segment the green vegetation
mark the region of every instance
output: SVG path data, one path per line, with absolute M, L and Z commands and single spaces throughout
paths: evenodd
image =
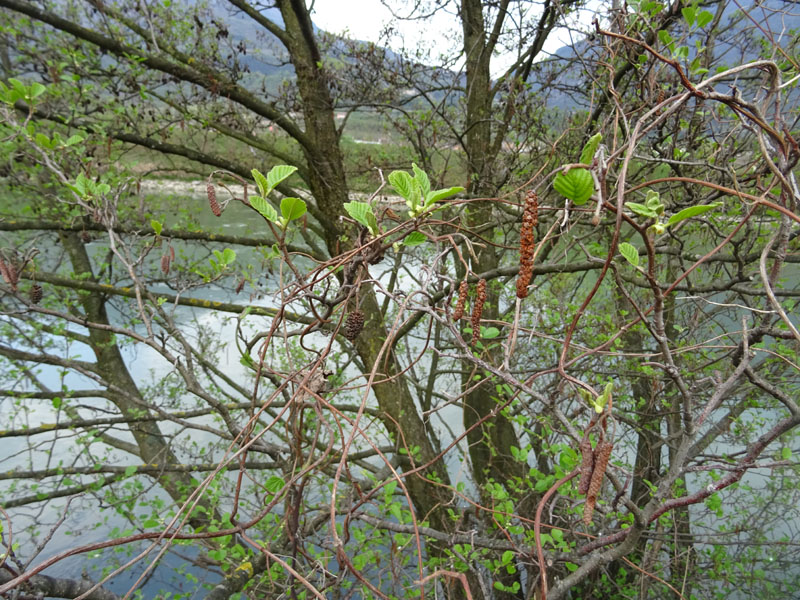
M 790 17 L 777 0 L 745 13 L 728 2 L 631 2 L 559 58 L 542 56 L 546 40 L 584 4 L 468 1 L 415 7 L 419 27 L 438 9 L 456 16 L 460 38 L 452 56 L 424 60 L 321 34 L 304 2 L 207 4 L 156 1 L 132 6 L 76 0 L 43 4 L 0 0 L 0 236 L 0 595 L 106 598 L 436 598 L 487 600 L 595 598 L 787 598 L 800 584 L 794 551 L 800 514 L 798 370 L 798 160 L 796 39 L 767 35 Z M 510 48 L 516 59 L 500 73 L 496 57 Z

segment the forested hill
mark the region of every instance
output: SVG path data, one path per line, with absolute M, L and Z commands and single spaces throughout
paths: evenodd
M 708 64 L 731 66 L 767 57 L 780 58 L 772 56 L 785 38 L 796 38 L 800 27 L 800 8 L 795 2 L 784 0 L 766 0 L 745 13 L 735 4 L 724 3 L 707 11 L 702 5 L 676 16 L 679 33 L 668 36 L 660 33 L 652 43 L 654 49 L 667 54 L 672 53 L 687 69 L 695 59 Z M 230 46 L 238 49 L 237 60 L 247 75 L 273 93 L 287 81 L 294 81 L 294 70 L 281 46 L 249 16 L 225 0 L 212 0 L 208 5 L 207 19 L 218 35 L 228 37 Z M 533 90 L 547 91 L 547 107 L 565 110 L 575 109 L 584 105 L 587 99 L 573 92 L 582 86 L 587 74 L 581 65 L 581 59 L 602 50 L 591 39 L 583 39 L 574 45 L 564 46 L 535 66 L 529 78 Z M 328 34 L 328 42 L 336 54 L 347 61 L 349 43 Z M 282 26 L 281 12 L 275 7 L 262 9 L 260 14 Z M 389 67 L 400 60 L 398 55 L 383 47 L 381 51 Z M 628 28 L 636 29 L 635 16 L 630 14 Z M 450 71 L 451 77 L 462 78 L 464 73 Z M 665 82 L 666 92 L 673 87 L 672 82 Z M 315 25 L 314 29 L 321 35 L 323 31 Z M 662 4 L 652 3 L 655 11 Z M 443 76 L 439 68 L 439 79 Z
M 655 50 L 677 59 L 684 69 L 691 72 L 693 60 L 698 59 L 701 64 L 714 65 L 715 71 L 765 58 L 782 61 L 779 49 L 788 45 L 796 51 L 800 32 L 800 5 L 794 1 L 782 0 L 766 0 L 751 8 L 749 3 L 743 3 L 744 11 L 735 3 L 724 3 L 704 9 L 702 4 L 695 9 L 686 9 L 674 18 L 677 26 L 670 36 L 662 32 L 652 34 L 656 39 L 638 38 L 647 40 Z M 548 90 L 548 107 L 569 110 L 586 104 L 588 100 L 584 95 L 574 91 L 583 87 L 588 75 L 583 61 L 589 57 L 593 63 L 604 49 L 596 43 L 595 35 L 572 46 L 563 46 L 548 60 L 543 61 L 529 79 L 534 89 Z M 677 81 L 654 82 L 667 92 L 678 89 Z M 629 58 L 635 59 L 647 51 L 631 44 Z M 635 28 L 636 15 L 630 14 L 627 28 Z M 698 80 L 703 71 L 695 71 L 694 79 Z M 662 4 L 653 2 L 654 8 L 661 10 Z M 645 80 L 649 73 L 641 72 L 640 79 Z M 727 85 L 737 85 L 735 81 L 728 81 Z

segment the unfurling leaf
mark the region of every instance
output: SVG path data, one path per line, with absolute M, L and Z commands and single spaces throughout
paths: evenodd
M 620 253 L 624 256 L 629 263 L 636 267 L 639 265 L 639 256 L 638 252 L 634 246 L 627 242 L 619 243 L 619 249 Z
M 404 245 L 411 247 L 419 245 L 427 241 L 427 237 L 422 233 L 418 231 L 413 231 L 406 236 L 403 241 Z
M 425 206 L 426 208 L 439 201 L 450 197 L 465 190 L 463 187 L 450 187 L 452 188 L 441 189 L 428 192 L 425 198 Z
M 401 196 L 408 201 L 411 201 L 414 193 L 414 185 L 412 177 L 406 171 L 394 171 L 388 175 L 388 181 Z
M 656 211 L 643 204 L 632 202 L 626 202 L 626 207 L 636 214 L 643 217 L 650 218 L 657 218 L 657 214 Z
M 721 201 L 706 205 L 698 205 L 686 208 L 671 216 L 667 224 L 669 227 L 681 221 L 700 215 L 715 209 L 722 204 Z
M 577 169 L 572 169 L 566 173 L 560 172 L 556 177 L 553 184 L 555 190 L 578 206 L 585 204 L 593 194 L 594 190 L 594 182 L 589 170 L 579 168 Z
M 252 169 L 251 172 L 258 189 L 262 197 L 266 197 L 270 190 L 267 180 L 260 171 L 256 169 Z
M 378 235 L 378 226 L 370 204 L 365 202 L 353 201 L 354 202 L 345 203 L 344 208 L 353 219 L 365 227 L 374 235 Z
M 267 183 L 269 187 L 269 191 L 267 193 L 271 192 L 278 185 L 296 171 L 297 171 L 297 167 L 285 165 L 276 165 L 271 169 L 266 178 Z
M 236 252 L 229 248 L 225 248 L 222 254 L 221 262 L 225 265 L 228 265 L 234 262 L 236 258 Z
M 584 164 L 590 164 L 602 139 L 602 133 L 597 133 L 588 140 L 581 153 L 580 162 Z
M 430 192 L 430 182 L 427 174 L 414 163 L 412 163 L 412 169 L 414 172 L 414 180 L 418 186 L 422 198 L 426 198 Z
M 252 206 L 265 218 L 270 222 L 277 223 L 278 219 L 278 214 L 276 209 L 265 199 L 259 196 L 253 196 L 250 200 Z

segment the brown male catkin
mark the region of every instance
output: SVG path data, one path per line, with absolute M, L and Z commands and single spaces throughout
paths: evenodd
M 4 259 L 0 258 L 0 274 L 5 282 L 10 285 L 11 279 L 9 273 L 7 264 Z
M 516 283 L 517 290 L 516 294 L 518 298 L 523 299 L 528 296 L 528 289 L 533 273 L 533 265 L 535 246 L 535 228 L 538 223 L 538 197 L 536 193 L 532 191 L 528 191 L 522 217 L 522 223 L 520 231 L 520 267 L 518 277 Z
M 463 317 L 467 298 L 469 289 L 469 283 L 465 280 L 460 283 L 457 303 L 452 318 L 454 322 L 459 321 Z
M 586 436 L 581 442 L 579 447 L 581 454 L 581 458 L 580 477 L 578 489 L 579 494 L 584 495 L 588 492 L 594 466 L 594 457 L 593 450 L 590 439 Z
M 171 260 L 171 256 L 169 252 L 165 252 L 161 258 L 161 268 L 162 272 L 166 275 L 168 274 L 170 270 Z
M 216 196 L 216 191 L 214 186 L 212 182 L 208 180 L 206 188 L 209 205 L 213 214 L 217 217 L 220 217 L 222 213 L 222 210 Z
M 15 293 L 17 290 L 17 284 L 19 279 L 19 275 L 16 267 L 11 261 L 7 262 L 0 257 L 0 273 L 5 281 Z
M 477 285 L 476 292 L 476 297 L 471 316 L 472 336 L 472 343 L 474 344 L 480 337 L 480 324 L 483 308 L 486 301 L 487 295 L 486 291 L 487 283 L 486 279 L 480 279 Z
M 611 454 L 614 445 L 610 442 L 603 440 L 598 443 L 594 453 L 594 468 L 591 479 L 584 508 L 583 520 L 584 524 L 589 525 L 592 520 L 592 516 L 598 495 L 602 486 L 604 476 Z

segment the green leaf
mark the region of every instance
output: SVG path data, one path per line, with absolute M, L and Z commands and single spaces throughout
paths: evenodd
M 229 248 L 225 248 L 222 254 L 221 262 L 226 265 L 228 265 L 234 262 L 236 258 L 236 252 Z
M 265 218 L 270 222 L 277 223 L 278 219 L 278 214 L 276 209 L 266 200 L 262 197 L 258 196 L 254 196 L 249 199 L 252 206 Z
M 272 191 L 278 185 L 296 171 L 298 167 L 285 165 L 276 165 L 271 169 L 266 178 L 268 186 L 268 193 Z
M 307 211 L 306 203 L 301 199 L 293 197 L 284 197 L 281 202 L 281 215 L 288 221 L 295 220 L 301 218 Z
M 262 197 L 266 197 L 270 190 L 269 185 L 266 179 L 261 172 L 256 169 L 252 169 L 251 173 Z
M 688 25 L 691 27 L 694 24 L 696 15 L 697 7 L 687 6 L 682 9 L 681 12 Z
M 627 242 L 619 243 L 619 249 L 620 253 L 624 256 L 629 263 L 636 267 L 639 265 L 639 257 L 638 252 L 634 246 Z
M 463 192 L 465 188 L 461 187 L 450 187 L 452 188 L 441 189 L 428 192 L 425 198 L 425 208 L 431 205 L 434 203 L 452 196 L 459 193 Z
M 668 47 L 671 50 L 673 39 L 667 30 L 661 29 L 663 30 L 659 30 L 658 35 L 659 39 L 663 45 Z
M 372 215 L 374 221 L 374 216 L 371 205 L 365 202 L 353 201 L 354 202 L 345 203 L 344 208 L 354 220 L 371 230 L 372 228 L 370 221 L 367 215 Z M 376 228 L 376 231 L 371 231 L 374 236 L 377 232 L 377 222 L 373 222 Z
M 31 100 L 35 99 L 46 91 L 46 87 L 38 82 L 34 82 L 31 86 L 28 96 Z
M 64 146 L 67 147 L 74 145 L 81 142 L 86 138 L 81 134 L 74 134 L 67 139 L 64 143 Z
M 430 182 L 427 174 L 414 163 L 412 163 L 412 169 L 414 172 L 414 180 L 416 183 L 421 194 L 421 198 L 426 198 L 430 192 Z
M 696 16 L 697 27 L 702 28 L 709 24 L 713 19 L 713 14 L 707 10 L 703 10 Z
M 60 397 L 54 397 L 51 402 L 52 402 L 52 406 L 57 410 L 62 406 L 63 402 L 62 398 Z
M 90 181 L 85 177 L 83 173 L 79 173 L 76 178 L 74 187 L 72 189 L 82 196 L 87 195 L 87 188 Z
M 415 188 L 412 177 L 406 171 L 394 171 L 388 175 L 388 181 L 397 192 L 405 199 L 410 202 L 413 197 Z
M 722 502 L 720 496 L 716 493 L 714 493 L 705 500 L 705 505 L 711 510 L 715 512 L 721 510 Z
M 638 215 L 648 218 L 657 218 L 657 213 L 653 210 L 645 205 L 633 202 L 626 202 L 626 206 L 633 212 Z
M 127 467 L 126 468 L 124 473 L 125 477 L 129 477 L 136 473 L 137 469 L 137 465 L 131 465 Z
M 589 199 L 594 191 L 594 182 L 590 172 L 586 169 L 578 168 L 580 169 L 571 169 L 568 173 L 559 172 L 553 183 L 554 189 L 563 196 L 571 200 L 575 205 L 579 206 L 585 204 Z
M 270 476 L 264 485 L 264 486 L 270 493 L 275 494 L 279 492 L 285 485 L 285 481 L 281 477 L 277 476 Z
M 783 460 L 790 460 L 792 456 L 792 452 L 791 448 L 787 447 L 783 447 L 781 451 L 781 456 Z
M 506 550 L 503 554 L 501 558 L 501 564 L 504 565 L 508 564 L 513 560 L 514 556 L 514 552 L 510 550 Z
M 150 224 L 152 228 L 157 236 L 160 236 L 163 229 L 163 224 L 160 222 L 156 220 L 151 220 Z
M 27 95 L 27 87 L 19 80 L 15 78 L 9 78 L 8 81 L 11 85 L 13 89 L 23 95 Z
M 597 133 L 588 140 L 581 153 L 580 162 L 584 164 L 590 164 L 602 139 L 602 133 Z
M 377 236 L 380 232 L 376 218 L 371 210 L 366 213 L 367 226 L 371 234 Z
M 413 231 L 406 236 L 403 241 L 403 244 L 410 247 L 416 246 L 426 242 L 428 239 L 424 234 L 418 231 Z
M 686 208 L 671 216 L 666 225 L 671 226 L 679 222 L 705 213 L 715 209 L 722 204 L 721 201 L 706 205 L 697 205 Z
M 481 337 L 485 339 L 493 339 L 499 336 L 500 332 L 499 328 L 493 327 L 481 327 Z
M 401 505 L 398 503 L 392 503 L 389 507 L 389 511 L 391 515 L 395 517 L 396 520 L 401 523 L 403 522 Z
M 35 138 L 34 138 L 37 145 L 41 146 L 48 149 L 52 149 L 53 145 L 49 137 L 42 133 L 36 133 Z

